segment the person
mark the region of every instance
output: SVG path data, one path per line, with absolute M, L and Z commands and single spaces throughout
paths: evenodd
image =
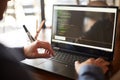
M 93 59 L 95 58 L 91 58 L 81 63 L 79 61 L 75 61 L 75 69 L 78 75 L 78 80 L 105 80 L 105 78 L 104 73 L 105 75 L 108 70 L 109 70 L 108 66 L 110 63 L 101 58 Z M 109 77 L 111 78 L 106 80 L 120 80 L 120 70 L 111 77 Z
M 0 44 L 0 70 L 1 76 L 0 74 L 0 79 L 5 80 L 34 80 L 34 79 L 23 66 L 20 61 L 26 58 L 48 58 L 54 55 L 53 51 L 50 44 L 48 42 L 44 42 L 37 40 L 35 41 L 29 45 L 23 47 L 19 47 L 11 48 L 6 46 L 1 43 Z M 5 11 L 7 7 L 7 2 L 10 0 L 0 0 L 0 20 L 4 19 L 3 18 L 4 11 Z M 39 48 L 44 48 L 45 50 L 46 51 L 42 54 L 39 54 L 37 50 Z
M 106 61 L 102 58 L 96 58 L 98 59 L 92 58 L 89 59 L 81 63 L 79 61 L 75 61 L 75 68 L 76 72 L 78 75 L 78 80 L 105 80 L 105 78 L 104 73 L 105 75 L 108 70 L 109 70 L 108 65 L 110 65 L 110 63 Z M 87 5 L 90 6 L 107 6 L 107 4 L 103 1 L 92 1 Z M 120 76 L 118 75 L 120 75 L 120 71 L 119 71 L 111 77 L 110 80 L 120 80 Z
M 80 63 L 79 61 L 75 61 L 75 69 L 77 73 L 79 76 L 78 75 L 78 80 L 105 80 L 104 74 L 108 71 L 108 66 L 110 63 L 101 58 L 93 59 L 95 58 L 91 58 L 89 59 L 84 62 Z

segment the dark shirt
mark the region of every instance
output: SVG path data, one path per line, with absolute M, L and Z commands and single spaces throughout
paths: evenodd
M 104 77 L 104 73 L 103 75 L 102 69 L 94 65 L 84 65 L 86 66 L 82 66 L 80 69 L 78 80 L 105 80 Z
M 5 80 L 32 80 L 33 79 L 23 66 L 20 62 L 21 60 L 25 59 L 24 52 L 23 51 L 23 47 L 19 48 L 10 48 L 5 46 L 1 44 L 0 45 L 0 79 Z

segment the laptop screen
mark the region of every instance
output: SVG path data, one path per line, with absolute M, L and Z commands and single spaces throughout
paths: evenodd
M 54 5 L 53 10 L 53 17 L 52 34 L 52 41 L 54 44 L 53 46 L 57 47 L 62 48 L 73 50 L 74 49 L 75 51 L 79 51 L 80 48 L 89 48 L 94 50 L 98 50 L 108 52 L 113 52 L 114 48 L 115 36 L 116 23 L 117 13 L 117 8 L 115 7 L 90 7 L 86 6 L 64 5 Z

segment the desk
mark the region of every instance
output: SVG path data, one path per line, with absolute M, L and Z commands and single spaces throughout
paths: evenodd
M 34 76 L 36 80 L 72 80 L 74 79 L 70 79 L 59 75 L 47 72 L 39 69 L 28 66 L 27 65 L 28 70 L 33 76 L 33 78 Z

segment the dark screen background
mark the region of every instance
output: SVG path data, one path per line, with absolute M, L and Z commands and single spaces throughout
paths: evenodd
M 100 12 L 96 13 L 97 12 L 92 12 L 76 11 L 65 11 L 59 10 L 55 13 L 57 13 L 57 29 L 55 35 L 62 36 L 66 37 L 66 41 L 67 41 L 80 44 L 90 45 L 98 47 L 109 48 L 113 47 L 112 46 L 112 41 L 113 35 L 112 37 L 114 24 L 112 18 L 115 15 L 113 14 Z M 92 18 L 97 21 L 96 22 L 89 31 L 85 32 L 84 33 L 85 18 Z M 107 16 L 109 17 L 106 17 Z

